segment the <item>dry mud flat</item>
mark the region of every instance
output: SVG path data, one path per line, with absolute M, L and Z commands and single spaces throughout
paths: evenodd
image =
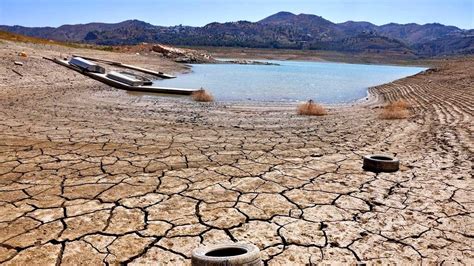
M 441 263 L 472 264 L 474 240 L 472 157 L 473 153 L 474 61 L 470 58 L 440 62 L 436 70 L 372 89 L 373 100 L 363 106 L 331 108 L 328 116 L 312 118 L 296 116 L 294 106 L 207 104 L 194 103 L 187 98 L 140 96 L 113 89 L 42 59 L 38 55 L 56 55 L 68 52 L 65 48 L 45 47 L 4 43 L 0 47 L 0 262 L 6 265 L 63 264 L 189 264 L 191 252 L 196 246 L 233 241 L 251 242 L 261 248 L 264 261 L 270 265 L 325 263 Z M 362 155 L 380 152 L 396 155 L 402 162 L 401 172 L 376 174 L 362 171 Z M 384 99 L 406 98 L 413 105 L 413 115 L 409 120 L 390 121 L 378 119 L 378 106 Z M 182 71 L 182 67 L 171 62 L 137 56 L 90 51 L 76 51 L 151 67 L 157 65 L 168 71 Z M 19 50 L 24 50 L 31 55 L 18 70 L 25 76 L 20 77 L 10 70 Z

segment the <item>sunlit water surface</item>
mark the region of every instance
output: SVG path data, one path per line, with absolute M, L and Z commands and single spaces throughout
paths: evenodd
M 270 61 L 279 64 L 278 66 L 268 65 L 209 64 L 200 64 L 192 65 L 192 73 L 179 75 L 176 79 L 154 81 L 155 85 L 160 86 L 184 88 L 196 88 L 203 87 L 211 91 L 215 98 L 220 101 L 254 101 L 277 102 L 288 102 L 312 99 L 318 102 L 331 104 L 352 102 L 367 96 L 367 91 L 369 87 L 386 83 L 423 71 L 426 68 L 382 65 L 372 65 L 316 62 L 282 61 Z

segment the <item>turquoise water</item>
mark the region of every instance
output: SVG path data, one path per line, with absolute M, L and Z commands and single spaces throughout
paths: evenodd
M 155 85 L 160 86 L 188 88 L 198 88 L 203 87 L 210 91 L 218 101 L 251 101 L 284 102 L 300 101 L 311 99 L 323 103 L 348 103 L 366 97 L 368 87 L 382 84 L 415 74 L 426 69 L 419 67 L 407 67 L 380 65 L 371 65 L 315 62 L 279 61 L 270 61 L 281 65 L 277 66 L 257 65 L 217 64 L 202 64 L 192 65 L 192 73 L 179 75 L 176 79 L 155 81 Z

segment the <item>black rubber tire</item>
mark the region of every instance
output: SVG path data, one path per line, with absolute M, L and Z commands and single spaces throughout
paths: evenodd
M 223 265 L 232 266 L 242 265 L 249 266 L 258 266 L 262 265 L 262 263 L 260 255 L 260 251 L 255 245 L 242 243 L 232 243 L 230 244 L 224 244 L 205 247 L 201 247 L 193 250 L 192 255 L 192 266 L 219 266 Z
M 364 156 L 363 161 L 363 169 L 369 171 L 376 172 L 374 173 L 387 172 L 395 172 L 399 170 L 399 161 L 398 159 L 391 156 L 385 155 L 376 154 L 374 155 L 370 155 Z

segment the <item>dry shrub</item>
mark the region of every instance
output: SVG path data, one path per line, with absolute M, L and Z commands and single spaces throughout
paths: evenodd
M 194 101 L 203 102 L 212 102 L 214 99 L 212 95 L 202 88 L 201 89 L 192 93 L 192 98 Z
M 301 104 L 298 106 L 297 111 L 299 115 L 318 116 L 322 116 L 327 114 L 327 112 L 324 108 L 324 107 L 316 103 L 312 100 L 309 100 L 308 102 Z
M 408 108 L 410 107 L 408 103 L 406 101 L 402 100 L 397 100 L 397 101 L 390 103 L 384 107 L 384 108 L 381 114 L 381 118 L 386 119 L 403 119 L 408 117 L 409 116 L 409 112 Z

